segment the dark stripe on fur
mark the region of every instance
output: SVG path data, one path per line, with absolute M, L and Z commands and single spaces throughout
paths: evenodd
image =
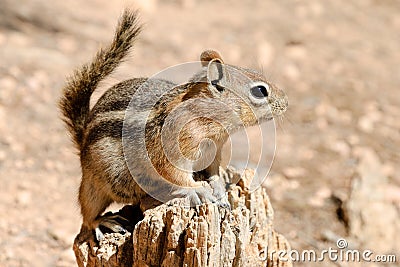
M 123 120 L 118 119 L 120 120 L 110 120 L 101 122 L 96 125 L 92 128 L 88 134 L 85 139 L 84 148 L 85 151 L 87 147 L 101 139 L 107 137 L 115 138 L 116 142 L 120 142 L 122 136 Z

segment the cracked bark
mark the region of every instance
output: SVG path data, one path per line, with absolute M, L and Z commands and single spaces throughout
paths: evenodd
M 73 247 L 79 266 L 133 266 L 137 267 L 170 266 L 212 266 L 216 267 L 243 266 L 292 266 L 291 262 L 278 258 L 277 251 L 291 249 L 285 238 L 273 230 L 273 211 L 268 197 L 264 189 L 260 188 L 250 193 L 248 188 L 254 173 L 250 170 L 245 171 L 241 177 L 238 173 L 228 169 L 220 174 L 222 178 L 232 181 L 239 180 L 237 184 L 231 186 L 228 196 L 231 207 L 230 211 L 211 204 L 206 204 L 196 208 L 185 208 L 185 199 L 176 199 L 161 205 L 155 206 L 155 202 L 149 199 L 141 203 L 141 209 L 130 206 L 126 206 L 117 213 L 125 217 L 132 223 L 133 233 L 120 234 L 114 233 L 106 234 L 100 244 L 96 243 L 92 232 L 81 231 L 76 238 Z M 141 210 L 147 210 L 142 215 Z

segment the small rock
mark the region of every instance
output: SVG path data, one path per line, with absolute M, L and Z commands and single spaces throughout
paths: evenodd
M 393 165 L 389 163 L 385 163 L 387 164 L 384 164 L 382 170 L 385 176 L 389 177 L 394 176 L 395 172 L 395 169 Z
M 358 145 L 360 142 L 360 137 L 358 135 L 352 134 L 351 134 L 347 139 L 350 145 L 355 146 L 353 145 Z
M 306 170 L 304 168 L 298 167 L 288 167 L 283 170 L 283 174 L 287 177 L 292 178 L 303 176 L 306 174 Z
M 330 188 L 326 187 L 321 187 L 323 188 L 318 189 L 314 196 L 313 196 L 308 199 L 308 203 L 312 206 L 316 207 L 320 207 L 324 206 L 325 200 L 331 196 L 332 194 L 332 192 Z
M 25 207 L 31 204 L 32 202 L 31 192 L 30 192 L 26 190 L 22 190 L 24 191 L 20 191 L 17 193 L 16 200 L 17 204 L 18 204 L 23 207 Z
M 314 2 L 312 3 L 311 3 L 309 7 L 311 12 L 314 16 L 319 16 L 323 15 L 325 10 L 323 5 L 322 5 L 318 2 Z
M 350 154 L 350 149 L 349 145 L 345 142 L 341 140 L 338 140 L 330 143 L 330 148 L 334 151 L 338 153 L 342 156 L 348 158 Z
M 323 130 L 327 128 L 328 126 L 328 122 L 326 118 L 324 117 L 318 117 L 315 122 L 315 126 L 316 125 L 318 129 Z
M 0 150 L 0 162 L 5 160 L 7 156 L 7 154 L 4 150 Z M 0 117 L 1 119 L 1 115 Z
M 65 53 L 73 53 L 77 51 L 78 49 L 78 45 L 75 39 L 66 36 L 62 36 L 57 40 L 58 42 L 58 46 L 61 51 Z
M 364 115 L 366 116 L 362 116 L 358 121 L 358 127 L 365 132 L 370 133 L 374 130 L 374 123 L 368 115 Z
M 382 113 L 379 109 L 376 102 L 372 101 L 365 104 L 365 115 L 360 118 L 358 122 L 358 126 L 364 131 L 368 133 L 371 133 L 374 129 L 375 124 L 380 122 L 382 119 Z
M 307 148 L 303 148 L 300 152 L 300 157 L 305 160 L 309 160 L 313 158 L 314 158 L 315 154 L 315 151 L 311 149 Z
M 17 86 L 17 82 L 14 78 L 10 77 L 4 77 L 0 79 L 0 85 L 2 89 L 1 91 L 0 89 L 0 99 L 6 97 L 6 95 L 4 95 L 6 89 L 15 89 Z M 11 93 L 13 92 L 8 92 Z

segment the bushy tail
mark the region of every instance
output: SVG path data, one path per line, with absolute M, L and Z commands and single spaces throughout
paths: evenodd
M 63 90 L 62 96 L 60 100 L 59 105 L 63 115 L 63 119 L 72 135 L 73 140 L 78 149 L 82 148 L 83 136 L 83 132 L 90 109 L 89 105 L 91 96 L 101 80 L 113 72 L 117 66 L 121 63 L 128 53 L 140 31 L 141 27 L 138 23 L 138 13 L 129 10 L 125 10 L 118 24 L 112 43 L 97 53 L 92 62 L 84 65 L 71 76 Z

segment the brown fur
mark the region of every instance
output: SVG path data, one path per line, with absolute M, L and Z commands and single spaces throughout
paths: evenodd
M 163 80 L 150 81 L 146 78 L 134 78 L 120 83 L 107 90 L 90 111 L 89 104 L 91 95 L 101 81 L 115 69 L 127 55 L 141 28 L 137 22 L 137 14 L 128 10 L 123 13 L 117 28 L 115 36 L 110 45 L 98 52 L 92 63 L 82 66 L 69 80 L 64 88 L 59 105 L 75 145 L 79 148 L 82 170 L 82 180 L 79 191 L 79 201 L 83 218 L 83 226 L 90 229 L 98 229 L 99 225 L 106 225 L 116 232 L 120 228 L 113 228 L 107 219 L 100 216 L 111 202 L 138 204 L 146 194 L 136 181 L 143 182 L 157 188 L 156 176 L 160 175 L 169 182 L 179 186 L 194 188 L 203 184 L 194 179 L 194 172 L 183 171 L 172 164 L 167 157 L 162 138 L 162 131 L 168 117 L 173 113 L 175 108 L 184 103 L 207 103 L 198 109 L 191 106 L 172 116 L 178 121 L 186 123 L 177 137 L 183 157 L 196 160 L 199 156 L 203 140 L 212 140 L 216 147 L 216 154 L 211 164 L 199 171 L 204 172 L 206 178 L 217 175 L 221 160 L 221 150 L 231 131 L 241 127 L 256 124 L 258 120 L 252 108 L 264 109 L 262 114 L 270 119 L 266 107 L 252 106 L 244 100 L 248 95 L 247 81 L 261 81 L 269 84 L 258 72 L 237 67 L 230 68 L 221 66 L 216 69 L 214 63 L 223 63 L 219 53 L 208 49 L 202 53 L 200 59 L 205 70 L 195 75 L 192 81 L 186 84 L 177 86 L 166 94 L 151 108 L 145 129 L 146 151 L 132 151 L 144 155 L 147 151 L 151 166 L 140 164 L 137 167 L 141 175 L 133 177 L 127 165 L 122 142 L 122 134 L 125 116 L 125 111 L 138 88 L 150 82 L 148 90 L 168 88 L 175 85 Z M 271 85 L 271 99 L 269 105 L 273 107 L 272 113 L 282 114 L 287 106 L 286 96 L 278 89 Z M 229 83 L 231 77 L 236 78 L 232 80 L 232 86 L 241 89 L 232 94 L 221 85 L 212 84 L 207 79 L 209 73 L 213 78 L 213 83 L 218 81 L 219 77 Z M 197 198 L 212 199 L 212 196 L 203 191 L 193 191 L 188 190 L 182 195 Z M 217 99 L 229 106 L 229 110 L 217 105 L 208 107 L 208 99 Z M 184 120 L 192 115 L 199 115 L 193 119 Z M 229 73 L 232 69 L 243 74 Z M 142 99 L 145 103 L 149 99 Z

